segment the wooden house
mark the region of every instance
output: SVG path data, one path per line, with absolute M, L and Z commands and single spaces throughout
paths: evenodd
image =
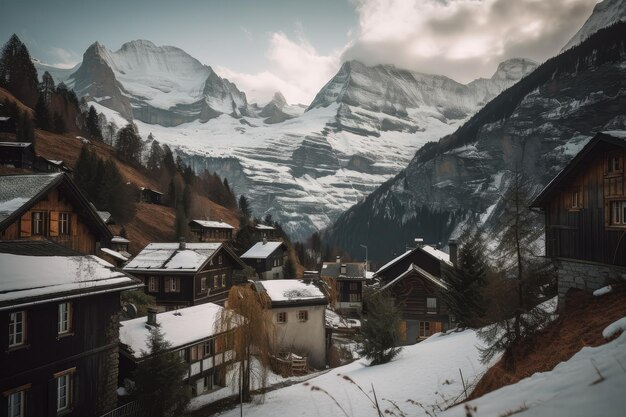
M 257 281 L 252 284 L 254 288 L 261 296 L 269 298 L 270 309 L 267 313 L 272 315 L 275 332 L 271 341 L 274 354 L 291 353 L 306 357 L 310 365 L 318 369 L 324 369 L 326 362 L 326 344 L 325 311 L 328 303 L 327 298 L 320 287 L 320 282 L 289 279 L 278 279 L 266 281 Z
M 189 223 L 189 227 L 191 232 L 195 238 L 194 240 L 200 242 L 227 242 L 233 240 L 233 235 L 234 227 L 227 223 L 221 221 L 199 220 L 191 220 Z
M 139 191 L 139 201 L 142 202 L 152 204 L 157 204 L 159 205 L 163 203 L 163 193 L 159 191 L 144 187 L 140 187 Z
M 210 302 L 223 304 L 227 298 L 229 289 L 241 280 L 241 272 L 246 266 L 229 247 L 221 243 L 214 242 L 188 243 L 182 241 L 178 243 L 150 243 L 124 267 L 125 271 L 143 280 L 146 293 L 155 297 L 160 310 L 170 310 Z
M 165 340 L 170 344 L 170 350 L 178 353 L 188 367 L 187 372 L 183 379 L 182 383 L 190 385 L 194 396 L 198 396 L 226 386 L 230 382 L 226 378 L 226 372 L 234 357 L 229 332 L 225 331 L 219 331 L 219 321 L 223 313 L 223 307 L 212 303 L 206 303 L 200 305 L 179 309 L 175 311 L 163 312 L 149 311 L 148 316 L 121 322 L 120 335 L 120 380 L 133 379 L 133 373 L 139 363 L 147 358 L 141 355 L 143 351 L 148 352 L 147 339 L 152 328 L 158 326 L 162 332 Z
M 337 299 L 335 303 L 334 308 L 338 311 L 345 314 L 360 314 L 362 310 L 362 301 L 364 285 L 371 280 L 367 275 L 365 269 L 365 263 L 361 262 L 353 263 L 343 263 L 338 256 L 336 262 L 323 262 L 320 273 L 322 278 L 333 280 L 336 287 Z
M 454 265 L 448 254 L 428 245 L 423 245 L 410 250 L 390 261 L 377 270 L 374 277 L 379 281 L 379 291 L 386 291 L 392 297 L 402 316 L 401 332 L 402 344 L 411 344 L 424 339 L 435 333 L 446 330 L 450 327 L 451 321 L 447 307 L 442 301 L 441 292 L 446 290 L 447 286 L 442 279 L 442 269 Z
M 72 169 L 66 164 L 61 160 L 53 160 L 45 158 L 41 156 L 36 156 L 34 162 L 33 167 L 36 171 L 41 172 L 64 172 L 71 173 Z
M 594 290 L 604 286 L 609 282 L 626 272 L 626 240 L 622 238 L 626 230 L 626 171 L 624 167 L 626 160 L 626 132 L 602 132 L 593 137 L 572 160 L 543 190 L 532 203 L 531 207 L 541 210 L 545 218 L 545 244 L 546 256 L 554 260 L 558 273 L 558 284 L 559 304 L 563 302 L 565 295 L 570 288 Z
M 274 241 L 281 240 L 281 236 L 279 235 L 278 231 L 275 227 L 267 225 L 261 224 L 260 223 L 253 226 L 254 230 L 255 240 L 259 241 L 263 241 L 264 239 L 268 241 Z
M 281 242 L 269 242 L 265 240 L 257 243 L 253 246 L 241 256 L 241 260 L 251 267 L 255 269 L 260 279 L 266 280 L 273 279 L 281 279 L 285 278 L 283 268 L 287 258 L 287 247 Z
M 49 241 L 22 241 L 0 241 L 0 329 L 3 334 L 0 341 L 0 409 L 12 416 L 98 416 L 117 407 L 118 345 L 118 314 L 120 310 L 120 292 L 144 286 L 140 282 L 93 255 L 84 255 Z
M 32 169 L 35 162 L 35 155 L 32 143 L 26 142 L 0 142 L 0 165 L 7 165 L 18 168 Z
M 28 240 L 47 239 L 82 253 L 99 255 L 100 247 L 108 247 L 112 234 L 97 212 L 67 174 L 63 173 L 44 174 L 0 175 L 0 240 L 30 239 Z

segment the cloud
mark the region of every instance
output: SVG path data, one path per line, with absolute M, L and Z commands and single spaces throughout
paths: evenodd
M 256 73 L 241 73 L 225 67 L 216 67 L 217 73 L 233 82 L 246 93 L 250 102 L 268 102 L 276 91 L 281 91 L 289 103 L 299 103 L 308 104 L 319 90 L 337 71 L 340 65 L 340 59 L 343 49 L 335 51 L 328 55 L 319 54 L 306 38 L 303 31 L 299 29 L 294 40 L 282 32 L 271 33 L 269 37 L 269 44 L 266 56 L 269 63 L 268 70 Z
M 481 76 L 491 76 L 499 62 L 512 57 L 523 57 L 542 61 L 556 54 L 588 17 L 597 0 L 357 0 L 355 4 L 359 17 L 359 25 L 355 41 L 347 47 L 341 61 L 356 59 L 370 65 L 392 63 L 399 67 L 424 72 L 446 75 L 465 83 Z
M 80 60 L 80 56 L 74 52 L 58 47 L 51 47 L 49 50 L 49 56 L 53 63 L 51 65 L 61 68 L 73 68 Z

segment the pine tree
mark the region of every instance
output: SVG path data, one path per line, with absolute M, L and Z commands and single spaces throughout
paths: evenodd
M 151 146 L 150 151 L 147 162 L 147 168 L 151 173 L 156 174 L 162 167 L 164 156 L 164 152 L 160 145 L 158 141 L 153 140 Z
M 63 118 L 58 112 L 54 112 L 53 121 L 53 129 L 55 133 L 63 133 L 67 132 L 67 128 L 65 122 Z
M 141 165 L 141 155 L 143 147 L 143 144 L 137 131 L 137 127 L 132 122 L 120 129 L 117 135 L 116 147 L 118 156 L 123 159 L 135 165 Z
M 239 209 L 241 213 L 240 223 L 240 227 L 243 227 L 247 225 L 251 216 L 251 210 L 248 199 L 243 195 L 241 195 L 238 203 Z
M 396 346 L 400 340 L 400 329 L 401 317 L 391 298 L 385 293 L 381 291 L 376 293 L 371 294 L 364 299 L 364 309 L 367 313 L 362 323 L 361 332 L 362 344 L 360 352 L 364 357 L 371 360 L 371 365 L 376 365 L 386 363 L 390 361 L 401 352 L 401 347 Z
M 43 130 L 49 130 L 50 126 L 50 116 L 46 102 L 43 94 L 40 94 L 38 99 L 34 110 L 37 127 Z
M 295 278 L 297 272 L 295 263 L 291 256 L 288 256 L 283 266 L 283 274 L 285 279 L 288 279 Z
M 443 269 L 444 278 L 448 286 L 448 290 L 442 293 L 442 297 L 458 323 L 459 327 L 465 327 L 480 324 L 479 320 L 484 314 L 484 310 L 481 290 L 485 286 L 488 272 L 488 264 L 485 258 L 486 248 L 482 236 L 481 230 L 477 228 L 467 228 L 460 237 L 458 257 L 458 261 L 454 268 L 447 268 Z
M 142 352 L 144 358 L 138 365 L 135 372 L 135 381 L 137 388 L 137 396 L 148 415 L 155 417 L 172 417 L 182 415 L 191 397 L 190 387 L 182 382 L 188 368 L 175 351 L 170 350 L 170 343 L 166 341 L 162 332 L 159 327 L 155 326 L 150 331 L 148 338 L 149 352 Z
M 175 174 L 176 170 L 176 165 L 174 161 L 173 154 L 169 146 L 167 145 L 163 145 L 163 151 L 164 155 L 162 165 L 161 165 L 169 175 L 169 176 L 173 176 Z
M 87 131 L 91 138 L 99 140 L 102 140 L 102 134 L 99 123 L 98 114 L 96 110 L 93 106 L 90 106 L 88 112 L 86 119 L 86 127 Z
M 48 71 L 45 71 L 42 77 L 42 81 L 39 85 L 40 96 L 43 96 L 44 101 L 47 106 L 51 105 L 52 98 L 56 90 L 54 81 L 52 77 Z
M 38 95 L 38 83 L 37 72 L 33 64 L 29 53 L 26 47 L 14 33 L 4 46 L 0 58 L 0 87 L 5 88 L 26 105 L 32 108 L 36 103 Z
M 192 192 L 191 185 L 186 183 L 183 191 L 182 202 L 182 204 L 184 213 L 186 218 L 190 217 L 192 202 Z
M 184 209 L 182 204 L 178 204 L 176 208 L 175 215 L 175 224 L 176 236 L 177 238 L 186 237 L 187 235 L 188 222 L 185 214 Z
M 35 143 L 34 124 L 31 117 L 27 112 L 23 111 L 24 112 L 20 112 L 16 131 L 17 141 L 24 142 Z

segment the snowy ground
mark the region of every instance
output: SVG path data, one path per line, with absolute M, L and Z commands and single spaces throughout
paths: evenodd
M 370 397 L 373 385 L 379 400 L 385 409 L 394 409 L 390 401 L 397 404 L 409 416 L 427 416 L 426 411 L 419 405 L 407 402 L 411 400 L 422 404 L 429 412 L 434 408 L 437 413 L 448 403 L 463 395 L 463 387 L 459 373 L 459 368 L 463 372 L 464 380 L 472 382 L 487 368 L 479 363 L 477 347 L 478 342 L 476 334 L 472 329 L 463 332 L 442 336 L 434 336 L 422 343 L 405 348 L 397 359 L 386 365 L 368 367 L 365 360 L 359 360 L 302 383 L 284 388 L 268 393 L 263 404 L 248 404 L 244 406 L 244 415 L 259 417 L 273 417 L 277 415 L 294 416 L 314 416 L 335 417 L 346 415 L 324 392 L 310 389 L 316 386 L 333 395 L 346 411 L 348 415 L 357 417 L 377 416 L 366 396 L 351 382 L 342 377 L 345 375 L 361 386 Z M 238 408 L 219 415 L 224 416 L 239 416 Z

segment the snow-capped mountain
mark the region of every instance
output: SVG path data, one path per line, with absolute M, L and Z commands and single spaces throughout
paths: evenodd
M 562 51 L 566 50 L 581 43 L 583 41 L 601 29 L 621 21 L 626 21 L 626 1 L 622 0 L 604 0 L 595 6 L 591 15 L 579 30 L 568 42 L 563 48 Z
M 412 244 L 414 237 L 423 237 L 427 243 L 447 242 L 448 238 L 458 232 L 457 226 L 465 223 L 484 224 L 491 233 L 498 234 L 498 219 L 503 210 L 500 199 L 508 186 L 511 172 L 521 168 L 535 184 L 538 192 L 599 130 L 626 130 L 625 100 L 626 57 L 622 42 L 626 37 L 626 21 L 592 35 L 588 40 L 541 65 L 533 72 L 490 102 L 452 134 L 422 147 L 404 170 L 372 193 L 362 202 L 341 215 L 327 233 L 327 242 L 348 250 L 354 255 L 361 254 L 360 243 L 369 245 L 370 260 L 381 261 L 403 251 L 406 244 Z
M 238 90 L 235 85 L 220 77 L 208 66 L 202 64 L 182 50 L 172 46 L 156 46 L 151 41 L 137 40 L 123 44 L 118 51 L 113 52 L 97 42 L 91 45 L 84 54 L 81 66 L 68 78 L 68 83 L 79 96 L 86 96 L 90 99 L 117 111 L 126 118 L 169 126 L 174 126 L 197 119 L 205 121 L 224 113 L 239 116 L 248 112 L 248 106 L 245 94 Z

